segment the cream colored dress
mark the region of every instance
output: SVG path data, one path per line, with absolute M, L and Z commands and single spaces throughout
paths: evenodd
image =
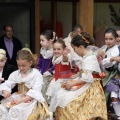
M 95 120 L 96 116 L 97 117 L 101 118 L 101 120 L 107 120 L 107 115 L 106 102 L 103 90 L 99 80 L 101 79 L 99 78 L 94 78 L 92 74 L 95 73 L 99 74 L 100 72 L 100 70 L 98 62 L 96 56 L 91 52 L 88 53 L 88 54 L 83 57 L 81 64 L 81 69 L 82 69 L 80 78 L 81 80 L 86 82 L 86 84 L 82 87 L 75 91 L 71 91 L 61 88 L 54 97 L 51 102 L 50 109 L 50 111 L 55 112 L 55 116 L 57 120 Z M 77 77 L 75 80 L 78 79 Z
M 13 94 L 8 98 L 3 101 L 1 105 L 0 103 L 0 120 L 45 120 L 48 116 L 48 118 L 50 117 L 50 113 L 43 97 L 41 91 L 43 83 L 43 81 L 42 76 L 38 70 L 33 68 L 29 74 L 25 77 L 23 78 L 21 75 L 20 71 L 18 70 L 12 73 L 6 82 L 0 85 L 0 91 L 2 95 L 2 90 L 6 90 L 10 92 L 11 92 L 11 90 L 17 83 L 18 85 L 18 92 Z M 24 95 L 32 96 L 30 97 L 34 98 L 33 100 L 26 103 L 21 103 L 17 105 L 15 105 L 9 108 L 6 105 L 4 101 L 10 100 L 22 97 L 22 96 L 26 96 Z

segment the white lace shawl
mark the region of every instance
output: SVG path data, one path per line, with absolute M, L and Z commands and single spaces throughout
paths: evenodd
M 41 48 L 40 51 L 41 56 L 42 55 L 44 59 L 49 59 L 53 57 L 53 48 L 52 48 L 48 50 L 44 49 L 46 48 Z

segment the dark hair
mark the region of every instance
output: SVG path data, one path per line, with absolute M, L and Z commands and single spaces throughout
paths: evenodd
M 107 28 L 109 29 L 106 29 L 104 36 L 106 33 L 112 33 L 112 34 L 116 39 L 118 36 L 118 35 L 115 29 L 111 28 Z
M 65 41 L 64 43 L 63 38 L 59 38 L 53 42 L 53 44 L 58 43 L 60 43 L 63 47 L 63 49 L 66 48 Z
M 88 33 L 84 32 L 82 32 L 81 35 L 77 35 L 72 39 L 71 44 L 73 44 L 75 46 L 80 47 L 78 46 L 83 45 L 86 49 L 87 46 L 93 44 L 94 42 L 93 43 L 94 39 L 92 38 L 91 37 Z
M 40 35 L 44 35 L 47 40 L 53 39 L 53 31 L 51 30 L 46 30 Z
M 73 27 L 73 31 L 77 31 L 75 30 L 79 29 L 82 31 L 83 31 L 83 27 L 80 25 L 78 24 Z
M 27 60 L 28 62 L 32 61 L 33 63 L 31 67 L 35 67 L 36 66 L 35 63 L 35 59 L 33 54 L 29 48 L 24 48 L 20 50 L 19 50 L 17 54 L 16 60 Z
M 8 26 L 12 28 L 13 30 L 13 26 L 8 24 L 9 25 L 4 25 L 3 27 L 3 31 L 7 30 L 6 29 L 7 26 L 8 28 Z
M 53 36 L 54 40 L 53 41 L 57 40 L 58 38 L 58 37 L 56 33 L 56 32 L 53 31 Z

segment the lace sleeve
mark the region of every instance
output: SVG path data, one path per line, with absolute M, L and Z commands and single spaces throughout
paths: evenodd
M 93 71 L 83 70 L 81 74 L 80 80 L 81 79 L 82 81 L 89 82 L 93 82 L 94 78 L 93 77 L 92 72 Z

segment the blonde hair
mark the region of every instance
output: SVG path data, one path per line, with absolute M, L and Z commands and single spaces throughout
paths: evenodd
M 35 60 L 34 55 L 29 48 L 24 48 L 20 50 L 19 50 L 17 54 L 16 60 L 27 60 L 28 62 L 32 61 L 34 63 L 30 66 L 32 67 L 35 67 L 36 65 L 36 64 Z

